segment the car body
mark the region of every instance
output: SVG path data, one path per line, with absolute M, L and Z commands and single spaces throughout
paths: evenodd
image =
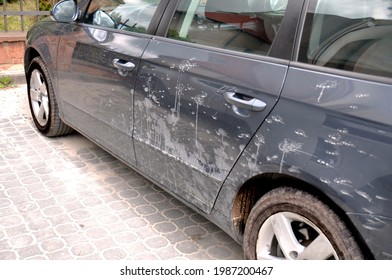
M 46 136 L 59 136 L 77 130 L 137 171 L 212 221 L 243 246 L 246 259 L 392 259 L 392 101 L 392 58 L 392 28 L 391 3 L 383 0 L 250 0 L 244 1 L 224 0 L 65 0 L 54 6 L 51 18 L 40 21 L 28 32 L 25 56 L 25 66 L 31 111 L 38 130 Z

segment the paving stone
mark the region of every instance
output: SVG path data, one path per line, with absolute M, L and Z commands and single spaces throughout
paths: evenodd
M 51 252 L 58 251 L 64 248 L 66 244 L 64 240 L 59 238 L 51 238 L 53 239 L 48 239 L 41 242 L 41 248 L 46 252 Z
M 138 229 L 143 228 L 149 226 L 146 220 L 140 217 L 136 217 L 131 219 L 130 219 L 126 221 L 127 224 L 129 228 L 134 229 Z
M 143 215 L 150 215 L 156 213 L 158 210 L 154 207 L 150 205 L 143 205 L 136 207 L 135 210 L 138 214 Z
M 158 260 L 160 259 L 159 256 L 153 253 L 149 252 L 144 252 L 142 253 L 137 254 L 132 258 L 135 260 Z
M 222 246 L 218 245 L 213 247 L 208 250 L 208 253 L 212 258 L 217 259 L 229 259 L 233 253 L 230 249 L 224 246 Z
M 12 227 L 21 224 L 23 220 L 22 217 L 21 217 L 17 215 L 14 215 L 10 216 L 6 216 L 0 217 L 0 223 L 2 226 L 3 227 Z
M 165 233 L 171 233 L 177 231 L 177 228 L 173 223 L 169 222 L 163 222 L 155 225 L 154 227 L 158 232 Z
M 163 215 L 169 219 L 177 219 L 183 217 L 185 215 L 184 212 L 183 212 L 179 209 L 170 209 L 163 211 Z
M 79 231 L 80 227 L 79 225 L 74 223 L 68 222 L 69 223 L 60 224 L 55 226 L 54 230 L 58 236 L 65 236 L 77 233 Z
M 166 238 L 159 236 L 153 236 L 144 239 L 144 242 L 148 248 L 153 249 L 157 249 L 162 248 L 168 246 L 169 242 Z
M 110 235 L 109 237 L 108 237 L 94 241 L 94 245 L 97 250 L 97 252 L 102 252 L 107 249 L 112 248 L 118 245 L 115 241 Z
M 40 219 L 34 220 L 28 223 L 28 228 L 32 231 L 40 231 L 48 228 L 52 225 L 51 224 L 50 220 L 42 218 L 38 218 Z
M 174 232 L 162 234 L 173 244 L 175 244 L 179 242 L 184 241 L 189 239 L 183 232 L 179 231 L 176 231 Z
M 52 193 L 50 191 L 46 190 L 37 190 L 39 191 L 32 192 L 30 195 L 30 196 L 33 200 L 37 200 L 46 199 L 52 196 Z
M 18 251 L 18 255 L 20 259 L 29 259 L 35 257 L 42 257 L 44 254 L 45 253 L 41 251 L 37 244 L 34 244 L 32 245 L 20 248 Z
M 19 234 L 21 235 L 14 236 L 10 238 L 10 245 L 15 248 L 20 248 L 30 245 L 34 242 L 34 238 L 33 235 L 29 234 Z
M 181 242 L 176 245 L 176 249 L 180 252 L 184 254 L 191 254 L 199 251 L 199 248 L 197 244 L 193 242 L 186 240 L 188 241 L 185 241 Z
M 159 211 L 159 209 L 157 212 L 150 215 L 146 215 L 144 216 L 147 221 L 151 224 L 153 225 L 154 224 L 166 221 L 167 220 Z
M 184 233 L 189 236 L 192 240 L 199 240 L 205 238 L 208 234 L 209 233 L 202 228 L 198 226 L 192 226 L 184 229 Z
M 99 227 L 95 227 L 97 228 L 93 228 L 86 230 L 85 234 L 88 239 L 92 240 L 97 239 L 101 239 L 107 237 L 109 233 L 108 232 L 105 228 Z
M 0 260 L 119 260 L 123 259 L 134 260 L 242 259 L 242 251 L 240 246 L 213 224 L 132 170 L 103 150 L 77 133 L 58 138 L 47 138 L 39 134 L 34 127 L 29 110 L 26 95 L 26 85 L 21 85 L 16 88 L 3 90 L 0 94 L 0 138 Z
M 50 217 L 58 216 L 64 213 L 64 211 L 63 207 L 56 205 L 52 205 L 54 206 L 50 206 L 43 209 L 42 211 L 45 216 Z
M 82 257 L 86 256 L 91 255 L 95 252 L 95 250 L 94 246 L 89 243 L 85 242 L 86 243 L 79 243 L 71 247 L 71 253 L 76 257 Z
M 126 231 L 118 233 L 114 236 L 114 238 L 119 244 L 129 244 L 136 241 L 139 237 L 133 232 L 129 231 Z
M 17 260 L 18 258 L 18 257 L 15 251 L 8 250 L 6 251 L 0 251 L 0 259 L 3 260 Z
M 75 259 L 74 256 L 67 251 L 63 250 L 60 250 L 60 251 L 45 253 L 46 258 L 50 260 L 71 260 Z
M 99 216 L 96 218 L 98 223 L 105 225 L 108 225 L 113 224 L 119 221 L 119 217 L 116 215 L 112 213 L 109 213 Z
M 127 257 L 127 252 L 121 248 L 112 248 L 105 250 L 103 253 L 103 255 L 105 259 L 115 260 L 119 260 L 124 259 Z

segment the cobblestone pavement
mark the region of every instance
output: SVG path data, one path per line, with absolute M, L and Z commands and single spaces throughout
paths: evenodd
M 45 138 L 35 130 L 28 108 L 25 84 L 18 87 L 0 91 L 0 259 L 53 259 L 57 260 L 70 259 L 105 259 L 109 260 L 124 259 L 151 260 L 162 259 L 242 259 L 242 249 L 231 238 L 210 222 L 147 180 L 137 174 L 88 140 L 77 133 L 61 138 Z

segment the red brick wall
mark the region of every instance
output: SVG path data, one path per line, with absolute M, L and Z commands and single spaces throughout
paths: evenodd
M 23 56 L 25 45 L 25 33 L 10 33 L 0 33 L 0 64 L 23 64 Z

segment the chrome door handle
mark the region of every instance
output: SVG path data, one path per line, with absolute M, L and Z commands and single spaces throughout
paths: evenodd
M 224 92 L 224 97 L 227 102 L 240 108 L 247 109 L 247 110 L 259 112 L 265 109 L 267 105 L 266 103 L 258 99 L 254 98 L 243 99 L 244 95 L 238 94 L 239 93 L 228 92 Z
M 115 58 L 117 59 L 113 59 L 113 63 L 114 67 L 115 67 L 120 70 L 125 71 L 131 71 L 135 68 L 135 64 L 134 64 L 131 62 Z

